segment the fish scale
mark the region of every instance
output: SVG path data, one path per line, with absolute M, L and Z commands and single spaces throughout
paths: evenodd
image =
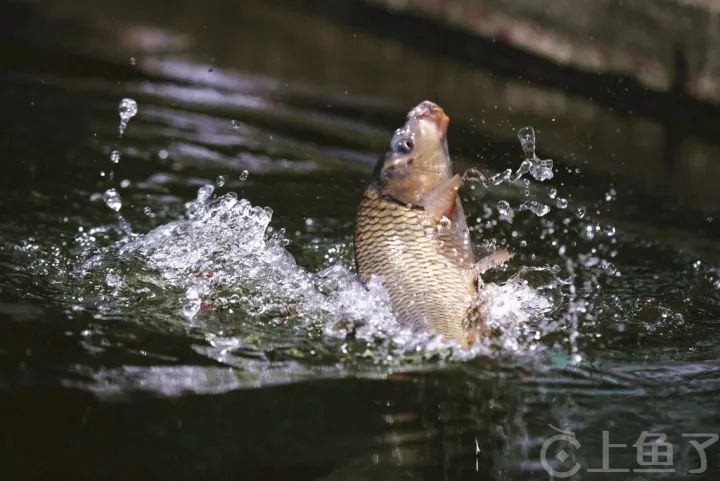
M 388 294 L 395 313 L 400 323 L 418 328 L 429 327 L 448 338 L 463 341 L 467 338 L 467 321 L 476 289 L 472 273 L 462 267 L 464 260 L 459 258 L 464 253 L 453 240 L 434 233 L 438 223 L 427 214 L 424 209 L 405 205 L 380 195 L 376 189 L 369 187 L 361 202 L 357 213 L 354 243 L 357 268 L 361 280 L 366 281 L 373 275 L 379 276 Z

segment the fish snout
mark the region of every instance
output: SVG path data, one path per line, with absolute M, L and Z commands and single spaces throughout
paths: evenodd
M 409 114 L 409 117 L 420 119 L 426 119 L 432 121 L 441 132 L 444 134 L 449 123 L 449 118 L 441 107 L 433 102 L 428 100 L 425 100 L 412 109 Z

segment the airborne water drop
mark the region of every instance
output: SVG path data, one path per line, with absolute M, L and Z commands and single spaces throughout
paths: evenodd
M 520 141 L 522 148 L 526 158 L 531 158 L 535 156 L 535 130 L 531 127 L 522 127 L 518 132 L 518 137 Z
M 507 216 L 510 212 L 510 206 L 508 202 L 504 200 L 501 200 L 497 202 L 497 210 L 500 215 Z
M 120 210 L 122 206 L 122 201 L 120 196 L 116 189 L 112 188 L 106 190 L 103 196 L 103 200 L 108 207 L 116 212 Z
M 535 201 L 524 201 L 520 206 L 520 210 L 529 210 L 534 214 L 539 217 L 543 217 L 545 215 L 550 211 L 550 207 L 545 204 Z
M 135 100 L 131 98 L 124 98 L 119 102 L 118 110 L 120 118 L 119 131 L 119 135 L 122 136 L 128 124 L 129 120 L 135 116 L 138 112 L 138 108 L 137 104 Z

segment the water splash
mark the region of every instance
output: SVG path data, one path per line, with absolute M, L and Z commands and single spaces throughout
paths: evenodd
M 519 130 L 517 134 L 521 144 L 521 147 L 524 153 L 526 158 L 531 158 L 535 156 L 535 150 L 536 146 L 535 141 L 535 133 L 533 127 L 524 127 Z
M 116 212 L 120 211 L 122 204 L 122 200 L 120 195 L 115 188 L 110 188 L 105 191 L 103 195 L 103 199 L 106 205 L 111 209 Z
M 532 193 L 532 181 L 528 178 L 522 178 L 528 173 L 536 180 L 541 182 L 553 179 L 553 161 L 549 159 L 539 159 L 536 154 L 536 141 L 535 132 L 532 127 L 523 127 L 517 133 L 524 154 L 524 158 L 514 175 L 512 169 L 507 169 L 481 182 L 487 188 L 495 187 L 510 181 L 521 184 L 524 188 L 524 196 L 529 198 Z M 519 211 L 528 211 L 540 218 L 550 213 L 550 206 L 537 200 L 528 199 L 519 206 Z M 557 188 L 551 187 L 547 191 L 549 199 L 556 199 L 555 203 L 558 207 L 567 201 L 557 196 Z M 507 206 L 498 207 L 501 215 L 508 216 L 502 212 L 510 212 L 510 206 L 507 201 L 503 201 Z
M 511 214 L 512 210 L 509 203 L 505 200 L 501 200 L 497 202 L 497 209 L 498 213 L 502 216 L 507 216 Z
M 512 171 L 513 170 L 509 169 L 504 170 L 504 171 L 494 175 L 489 178 L 486 183 L 487 186 L 498 186 L 510 180 L 512 176 Z
M 543 217 L 550 212 L 550 208 L 548 205 L 535 201 L 524 201 L 520 206 L 520 210 L 527 210 L 539 217 Z
M 518 132 L 518 136 L 524 153 L 525 159 L 518 170 L 516 177 L 518 179 L 528 172 L 538 181 L 545 181 L 553 178 L 553 161 L 550 159 L 541 159 L 536 156 L 536 145 L 535 132 L 533 128 L 528 126 L 521 128 Z
M 116 273 L 111 271 L 110 270 L 106 276 L 105 280 L 106 284 L 110 287 L 116 288 L 121 286 L 122 284 L 122 277 Z
M 434 356 L 443 351 L 447 355 L 464 357 L 490 353 L 488 345 L 496 340 L 478 343 L 470 352 L 460 352 L 454 343 L 443 341 L 438 334 L 416 332 L 399 324 L 392 313 L 388 297 L 379 279 L 373 279 L 364 286 L 343 260 L 336 261 L 315 274 L 299 266 L 286 248 L 288 242 L 281 229 L 270 228 L 272 209 L 256 206 L 232 193 L 214 196 L 215 185 L 207 184 L 199 188 L 195 199 L 187 203 L 185 217 L 159 226 L 144 235 L 128 233 L 107 250 L 88 256 L 88 260 L 76 271 L 83 277 L 102 270 L 105 285 L 112 287 L 108 299 L 119 302 L 147 295 L 148 286 L 174 305 L 177 319 L 207 331 L 207 336 L 218 336 L 218 330 L 210 326 L 224 318 L 222 338 L 237 344 L 240 350 L 250 349 L 242 339 L 254 338 L 252 349 L 277 350 L 275 336 L 297 338 L 300 345 L 308 343 L 312 350 L 325 349 L 337 342 L 342 343 L 341 350 L 347 358 L 368 358 L 386 364 L 407 362 L 410 356 Z M 488 305 L 489 313 L 499 323 L 507 310 L 513 318 L 526 320 L 545 312 L 549 300 L 527 285 L 513 282 L 496 288 L 497 296 Z M 293 348 L 296 356 L 307 356 L 305 349 Z M 520 289 L 527 302 L 514 302 Z M 224 355 L 223 362 L 232 362 L 232 356 Z M 325 340 L 316 339 L 319 332 Z M 502 336 L 503 343 L 511 342 Z
M 120 119 L 119 128 L 119 134 L 121 138 L 123 135 L 131 118 L 133 118 L 138 112 L 138 108 L 137 104 L 135 100 L 131 98 L 123 98 L 120 102 L 118 108 L 119 115 Z

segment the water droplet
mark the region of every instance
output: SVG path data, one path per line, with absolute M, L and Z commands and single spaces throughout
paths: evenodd
M 206 184 L 198 189 L 197 198 L 197 202 L 204 203 L 208 201 L 214 192 L 215 188 L 212 184 Z
M 566 198 L 558 197 L 556 200 L 556 206 L 561 209 L 563 209 L 567 208 L 568 204 L 568 202 Z
M 713 218 L 712 216 L 708 216 L 706 219 L 708 223 L 709 223 L 713 222 Z
M 192 321 L 200 310 L 201 304 L 201 300 L 198 298 L 191 298 L 183 305 L 181 315 L 188 321 Z
M 120 183 L 120 187 L 124 189 L 128 188 L 131 184 L 130 180 L 126 179 L 122 179 Z
M 108 286 L 116 288 L 121 286 L 122 284 L 122 277 L 116 273 L 112 272 L 109 272 L 106 276 L 105 281 Z
M 548 180 L 553 178 L 553 160 L 549 159 L 542 160 L 535 158 L 532 166 L 530 170 L 531 175 L 537 180 L 542 181 Z
M 118 215 L 118 226 L 121 232 L 127 236 L 129 236 L 133 235 L 132 225 L 125 218 L 120 215 Z
M 550 187 L 548 190 L 548 197 L 551 199 L 555 199 L 557 195 L 557 189 L 553 187 Z
M 510 205 L 507 201 L 503 200 L 501 200 L 497 202 L 497 209 L 499 214 L 505 216 L 509 215 L 511 209 Z
M 157 155 L 160 160 L 166 160 L 168 157 L 168 152 L 165 150 L 160 150 Z
M 518 132 L 518 136 L 524 153 L 527 159 L 535 155 L 535 130 L 531 127 L 522 127 Z
M 525 174 L 529 172 L 533 166 L 533 164 L 530 160 L 526 159 L 521 163 L 521 164 L 516 173 L 516 180 L 519 179 Z
M 131 98 L 123 98 L 119 104 L 118 110 L 120 118 L 119 133 L 121 137 L 123 135 L 128 123 L 130 119 L 136 115 L 138 111 L 138 107 L 136 101 Z
M 488 179 L 487 184 L 494 186 L 497 186 L 510 179 L 512 175 L 512 169 L 506 169 L 506 170 L 493 176 Z
M 485 176 L 483 175 L 481 171 L 475 168 L 468 168 L 463 175 L 464 180 L 470 183 L 484 183 L 486 180 Z
M 614 235 L 616 231 L 615 227 L 611 225 L 607 225 L 604 229 L 604 233 L 609 237 L 615 236 Z
M 131 66 L 135 66 L 137 62 L 136 61 L 135 57 L 130 57 L 129 62 Z
M 233 120 L 230 121 L 231 125 L 234 128 L 232 129 L 238 130 L 240 129 L 240 125 L 238 121 L 233 119 Z
M 119 150 L 112 150 L 111 154 L 110 155 L 110 159 L 112 163 L 117 164 L 119 163 L 121 156 L 121 154 Z
M 200 217 L 205 211 L 204 204 L 197 201 L 192 201 L 194 202 L 189 202 L 185 204 L 187 214 L 189 219 L 194 220 Z
M 520 210 L 528 210 L 537 216 L 541 217 L 545 215 L 550 211 L 550 207 L 545 204 L 535 201 L 524 201 L 520 206 Z
M 614 275 L 617 270 L 614 264 L 605 260 L 601 260 L 600 267 L 609 275 Z
M 610 202 L 615 200 L 617 195 L 617 194 L 614 188 L 612 188 L 607 192 L 605 193 L 604 197 L 606 202 Z
M 225 185 L 225 181 L 226 181 L 224 176 L 221 175 L 216 178 L 216 182 L 217 187 L 222 187 Z
M 247 170 L 243 170 L 239 176 L 239 180 L 243 182 L 247 180 L 249 176 L 249 171 Z
M 584 218 L 585 214 L 585 210 L 583 207 L 579 207 L 576 211 L 576 216 L 580 219 Z
M 111 209 L 117 212 L 121 209 L 122 205 L 122 201 L 120 196 L 116 189 L 112 188 L 106 190 L 103 196 L 103 199 L 106 205 Z

